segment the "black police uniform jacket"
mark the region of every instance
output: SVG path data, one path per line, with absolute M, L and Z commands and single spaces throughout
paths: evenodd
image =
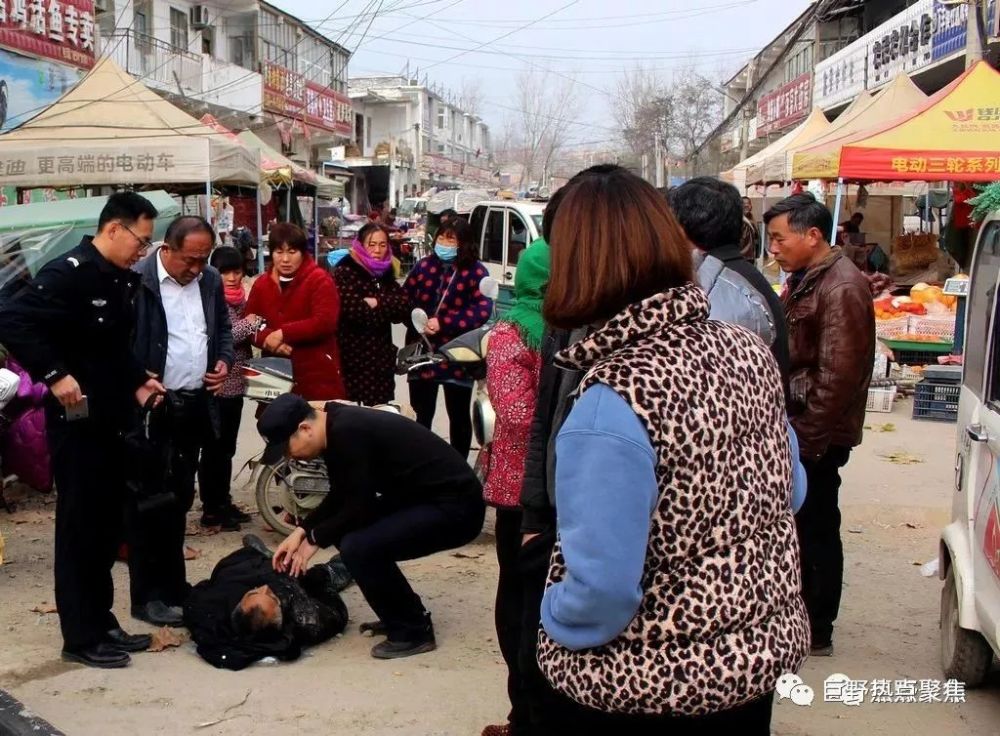
M 134 320 L 133 304 L 139 283 L 139 275 L 118 267 L 103 257 L 88 235 L 78 246 L 47 264 L 28 283 L 8 285 L 0 301 L 0 341 L 35 380 L 51 385 L 67 375 L 74 377 L 87 397 L 91 421 L 116 430 L 126 429 L 134 418 L 134 393 L 148 378 L 131 349 Z M 61 409 L 50 393 L 48 410 L 59 416 Z

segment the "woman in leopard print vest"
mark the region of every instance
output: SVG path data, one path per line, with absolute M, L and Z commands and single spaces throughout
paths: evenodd
M 799 552 L 790 505 L 792 462 L 780 373 L 767 346 L 745 329 L 710 320 L 707 296 L 694 284 L 690 254 L 679 226 L 656 189 L 622 169 L 571 184 L 557 213 L 552 235 L 552 273 L 544 310 L 548 322 L 565 329 L 595 324 L 595 331 L 557 356 L 562 367 L 585 372 L 573 409 L 556 438 L 556 489 L 559 537 L 543 602 L 538 658 L 543 674 L 565 698 L 565 733 L 708 733 L 769 734 L 773 692 L 780 675 L 798 670 L 809 650 L 808 619 L 800 593 Z

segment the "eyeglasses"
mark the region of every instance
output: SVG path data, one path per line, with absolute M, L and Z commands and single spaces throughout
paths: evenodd
M 154 245 L 150 239 L 141 237 L 134 232 L 131 228 L 123 223 L 119 223 L 124 228 L 137 240 L 140 246 L 140 251 L 145 251 Z

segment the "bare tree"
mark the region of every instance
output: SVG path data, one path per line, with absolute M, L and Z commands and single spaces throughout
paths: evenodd
M 517 78 L 516 112 L 513 117 L 515 142 L 510 153 L 512 162 L 521 166 L 520 188 L 533 181 L 545 179 L 560 152 L 570 140 L 573 126 L 579 111 L 579 99 L 574 91 L 574 82 L 570 78 L 558 76 L 546 70 L 524 70 Z
M 722 98 L 714 83 L 692 67 L 685 67 L 676 71 L 669 83 L 652 70 L 639 65 L 625 72 L 617 85 L 613 99 L 622 128 L 622 136 L 634 157 L 633 162 L 645 154 L 653 154 L 658 136 L 663 148 L 663 155 L 669 158 L 688 159 L 707 135 L 714 129 L 722 118 Z
M 716 83 L 702 75 L 692 67 L 685 67 L 676 72 L 671 87 L 672 113 L 667 137 L 668 149 L 681 158 L 687 160 L 693 157 L 694 153 L 709 134 L 719 125 L 723 117 L 723 99 Z
M 457 99 L 457 106 L 464 112 L 477 116 L 481 114 L 483 106 L 483 81 L 479 78 L 467 78 L 463 77 L 461 87 Z
M 621 122 L 624 141 L 633 154 L 639 156 L 654 151 L 656 136 L 665 141 L 672 111 L 671 89 L 656 71 L 637 63 L 631 70 L 627 70 L 617 84 L 613 99 L 618 118 Z

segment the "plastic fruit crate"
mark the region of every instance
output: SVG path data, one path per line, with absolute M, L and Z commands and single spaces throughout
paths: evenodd
M 920 420 L 951 422 L 957 422 L 961 386 L 953 383 L 945 383 L 925 379 L 916 385 L 914 398 L 913 419 Z
M 906 315 L 889 319 L 881 320 L 876 320 L 875 324 L 876 336 L 879 338 L 899 338 L 909 332 L 910 318 Z
M 947 315 L 917 316 L 910 317 L 909 334 L 932 335 L 950 341 L 954 340 L 956 321 L 956 314 Z
M 953 348 L 953 342 L 949 341 L 932 342 L 912 341 L 904 339 L 879 338 L 881 342 L 893 352 L 895 362 L 901 365 L 919 366 L 920 365 L 937 364 L 937 358 L 951 353 Z
M 891 413 L 897 390 L 893 385 L 889 387 L 870 387 L 868 391 L 867 405 L 866 409 L 870 412 L 881 413 Z
M 888 356 L 887 356 L 878 352 L 875 357 L 872 376 L 873 380 L 883 379 L 888 376 L 889 365 Z

